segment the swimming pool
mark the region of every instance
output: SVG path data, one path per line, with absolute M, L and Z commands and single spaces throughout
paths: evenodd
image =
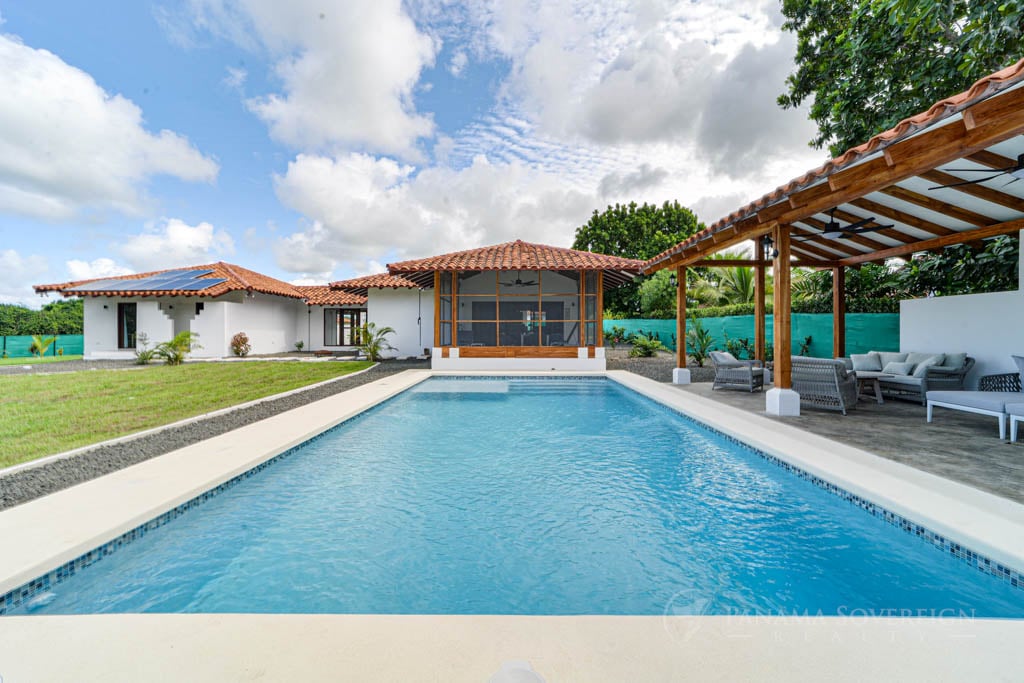
M 489 614 L 900 614 L 1024 617 L 1024 591 L 981 572 L 754 452 L 605 379 L 508 379 L 466 380 L 433 378 L 308 443 L 14 609 L 10 613 L 219 612 Z

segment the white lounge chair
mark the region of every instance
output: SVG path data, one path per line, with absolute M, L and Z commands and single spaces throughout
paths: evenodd
M 1010 407 L 1017 411 L 1017 406 L 1024 407 L 1024 394 L 1021 390 L 1020 376 L 1017 372 L 981 377 L 978 391 L 928 391 L 926 396 L 927 400 L 927 422 L 933 422 L 933 408 L 938 407 L 997 417 L 999 428 L 999 438 L 1005 440 Z M 1015 441 L 1016 423 L 1022 418 L 1012 421 L 1012 430 L 1011 439 Z

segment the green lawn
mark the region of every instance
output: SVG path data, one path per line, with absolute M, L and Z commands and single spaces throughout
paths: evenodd
M 28 365 L 46 363 L 54 363 L 82 359 L 82 355 L 66 355 L 62 356 L 47 356 L 42 358 L 36 357 L 25 357 L 0 359 L 0 365 Z
M 174 367 L 150 366 L 133 370 L 103 370 L 41 375 L 0 375 L 0 468 L 145 429 L 362 370 L 370 366 L 369 362 L 245 362 L 241 363 L 197 363 Z

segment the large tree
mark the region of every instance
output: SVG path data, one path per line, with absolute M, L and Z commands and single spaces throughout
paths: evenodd
M 587 223 L 576 230 L 573 248 L 593 252 L 638 259 L 648 259 L 684 240 L 704 228 L 692 211 L 676 202 L 666 202 L 661 206 L 644 204 L 639 206 L 634 202 L 624 205 L 609 206 L 602 214 L 595 210 Z M 607 292 L 604 299 L 606 311 L 619 314 L 636 314 L 640 304 L 637 284 L 629 284 Z
M 834 157 L 904 119 L 927 109 L 935 101 L 959 93 L 984 76 L 1024 57 L 1024 0 L 782 0 L 783 28 L 797 35 L 796 69 L 787 79 L 787 92 L 779 97 L 779 104 L 787 109 L 811 101 L 810 116 L 818 124 L 818 135 L 809 143 L 816 148 L 828 146 Z

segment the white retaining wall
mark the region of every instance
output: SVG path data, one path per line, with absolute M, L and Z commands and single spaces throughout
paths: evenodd
M 943 352 L 966 352 L 978 362 L 967 377 L 967 388 L 976 388 L 979 378 L 985 375 L 1017 371 L 1010 355 L 1024 355 L 1024 257 L 1020 271 L 1020 285 L 1017 291 L 907 300 L 900 302 L 900 351 Z M 1020 235 L 1024 243 L 1024 230 Z

